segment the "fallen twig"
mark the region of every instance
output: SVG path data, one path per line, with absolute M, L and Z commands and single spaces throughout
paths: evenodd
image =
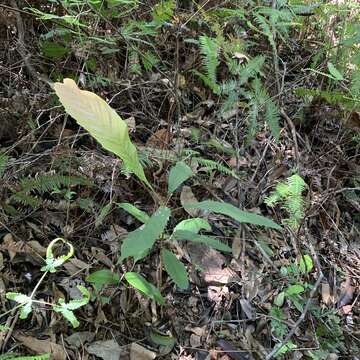
M 280 112 L 287 122 L 292 134 L 292 138 L 293 138 L 295 154 L 296 162 L 297 167 L 298 167 L 300 158 L 298 147 L 296 130 L 294 125 L 292 121 L 288 115 L 287 115 L 283 109 L 281 109 Z
M 299 318 L 296 322 L 291 330 L 288 334 L 280 343 L 276 345 L 272 351 L 266 356 L 266 360 L 269 360 L 273 358 L 278 352 L 292 337 L 295 333 L 297 329 L 304 320 L 311 304 L 312 299 L 314 296 L 318 288 L 319 287 L 324 276 L 322 272 L 320 272 L 320 274 L 313 288 L 310 293 L 310 296 L 306 304 L 302 313 Z

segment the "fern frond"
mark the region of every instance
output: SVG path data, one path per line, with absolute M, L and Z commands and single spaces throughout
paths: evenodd
M 252 85 L 253 91 L 251 94 L 253 100 L 257 102 L 260 107 L 261 105 L 261 107 L 265 105 L 269 97 L 262 83 L 258 77 L 257 77 L 253 80 Z
M 288 180 L 289 192 L 291 196 L 297 196 L 301 195 L 303 191 L 307 188 L 307 184 L 305 182 L 298 174 L 295 174 L 288 178 Z
M 223 174 L 234 177 L 234 178 L 238 179 L 238 175 L 236 174 L 234 170 L 231 169 L 217 161 L 206 159 L 199 157 L 194 157 L 190 160 L 197 162 L 199 165 L 204 167 L 209 171 L 215 170 Z
M 205 35 L 199 36 L 200 51 L 202 55 L 203 66 L 206 71 L 206 76 L 215 84 L 217 84 L 217 69 L 219 65 L 219 54 L 220 48 L 216 38 L 212 38 Z
M 280 134 L 280 127 L 279 123 L 280 119 L 279 109 L 275 103 L 272 99 L 268 98 L 265 104 L 265 121 L 268 125 L 272 134 L 276 140 L 277 141 L 279 140 Z
M 241 85 L 247 83 L 249 79 L 255 77 L 259 74 L 261 74 L 261 69 L 265 61 L 265 57 L 261 55 L 259 55 L 249 60 L 247 63 L 243 64 L 239 64 L 235 65 L 235 63 L 232 68 L 229 68 L 233 75 L 238 75 L 239 77 L 239 81 Z
M 249 144 L 251 140 L 255 138 L 258 126 L 258 121 L 257 121 L 259 113 L 259 107 L 258 103 L 254 100 L 253 99 L 250 103 L 250 109 L 247 118 L 247 129 L 246 142 Z
M 150 50 L 141 55 L 141 61 L 143 65 L 145 70 L 147 71 L 151 70 L 154 66 L 160 62 L 159 58 L 151 51 Z
M 281 203 L 283 208 L 289 213 L 289 218 L 282 221 L 295 229 L 299 227 L 300 223 L 304 216 L 305 212 L 305 203 L 304 199 L 302 195 L 303 191 L 307 188 L 307 184 L 305 182 L 297 173 L 288 178 L 286 182 L 282 182 L 277 185 L 275 190 L 269 197 L 265 198 L 264 202 L 269 206 L 273 206 L 277 203 Z
M 350 96 L 340 91 L 328 91 L 316 89 L 299 88 L 295 90 L 295 94 L 302 97 L 309 96 L 316 97 L 320 97 L 326 100 L 330 104 L 341 104 L 345 108 L 349 110 L 353 110 L 355 108 L 360 108 L 360 94 L 358 97 L 355 93 L 355 97 L 351 92 Z
M 174 13 L 174 11 L 176 7 L 176 2 L 173 0 L 169 0 L 165 1 L 161 1 L 157 4 L 154 7 L 152 13 L 153 18 L 153 22 L 158 26 L 160 26 L 169 21 L 172 17 Z
M 130 49 L 129 54 L 129 59 L 128 61 L 129 65 L 129 69 L 132 74 L 141 75 L 141 68 L 139 54 L 138 50 Z
M 232 110 L 237 104 L 239 100 L 239 93 L 236 91 L 234 91 L 230 93 L 222 104 L 220 109 L 220 113 L 223 114 L 228 111 Z
M 8 156 L 2 153 L 0 153 L 0 178 L 2 177 L 5 171 L 6 166 L 9 158 L 8 157 Z
M 22 192 L 27 193 L 32 191 L 36 191 L 42 194 L 43 193 L 48 192 L 56 188 L 73 186 L 80 185 L 89 186 L 93 186 L 93 183 L 89 180 L 85 178 L 78 176 L 49 175 L 40 175 L 35 178 L 24 178 L 19 181 L 19 183 Z
M 267 38 L 272 47 L 275 48 L 276 46 L 276 44 L 274 40 L 272 31 L 267 19 L 265 17 L 258 13 L 256 13 L 255 16 L 255 20 L 263 35 L 265 35 Z
M 42 205 L 42 201 L 38 198 L 35 196 L 30 195 L 22 191 L 19 191 L 11 196 L 10 199 L 11 200 L 15 202 L 24 206 L 29 206 L 35 209 L 41 206 Z

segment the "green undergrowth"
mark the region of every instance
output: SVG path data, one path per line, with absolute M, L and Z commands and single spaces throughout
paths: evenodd
M 180 202 L 184 187 L 195 189 L 194 184 L 206 184 L 205 189 L 211 188 L 212 179 L 222 176 L 235 179 L 242 187 L 243 172 L 228 165 L 227 160 L 237 158 L 246 151 L 259 151 L 253 145 L 263 138 L 278 155 L 287 149 L 286 128 L 281 113 L 300 114 L 317 98 L 324 99 L 327 104 L 339 107 L 345 120 L 360 108 L 360 10 L 355 0 L 336 5 L 325 1 L 278 0 L 273 7 L 269 1 L 234 1 L 215 6 L 171 0 L 147 2 L 135 0 L 59 0 L 50 7 L 37 3 L 26 8 L 37 20 L 42 35 L 36 41 L 45 68 L 49 67 L 54 85 L 49 94 L 56 105 L 60 103 L 71 118 L 71 126 L 80 126 L 96 141 L 84 143 L 120 160 L 111 174 L 104 176 L 102 182 L 82 172 L 81 158 L 60 155 L 50 168 L 40 172 L 11 169 L 13 150 L 0 148 L 0 179 L 2 195 L 0 209 L 6 218 L 21 219 L 29 214 L 50 208 L 70 214 L 92 217 L 86 226 L 97 236 L 112 212 L 121 211 L 129 216 L 132 228 L 121 241 L 113 269 L 101 268 L 86 275 L 87 287 L 81 287 L 81 299 L 45 304 L 35 298 L 36 291 L 29 295 L 15 291 L 7 294 L 7 299 L 20 310 L 20 319 L 27 319 L 37 302 L 68 320 L 75 328 L 81 324 L 74 313 L 91 302 L 99 301 L 104 306 L 112 301 L 102 290 L 108 285 L 117 286 L 125 284 L 161 306 L 167 306 L 169 301 L 168 291 L 180 290 L 185 293 L 192 290 L 189 273 L 195 265 L 179 250 L 184 242 L 207 245 L 230 258 L 232 250 L 231 239 L 241 225 L 252 231 L 261 231 L 272 239 L 282 236 L 284 228 L 294 232 L 302 231 L 311 195 L 308 177 L 301 178 L 301 168 L 279 181 L 267 193 L 261 210 L 249 211 L 219 200 L 214 201 L 207 191 L 201 201 Z M 129 134 L 128 125 L 107 102 L 124 77 L 131 84 L 148 80 L 154 88 L 161 84 L 170 95 L 163 97 L 170 109 L 165 115 L 159 110 L 156 118 L 166 118 L 170 128 L 206 102 L 211 119 L 209 128 L 191 123 L 189 143 L 180 152 L 171 144 L 167 150 L 144 146 L 140 149 Z M 268 312 L 272 346 L 279 346 L 290 331 L 289 313 L 299 317 L 304 311 L 317 271 L 309 254 L 297 257 L 289 250 L 288 266 L 281 266 L 280 272 L 284 279 L 274 293 Z M 315 304 L 309 309 L 318 348 L 305 351 L 308 358 L 321 360 L 346 351 L 340 315 Z M 148 263 L 157 255 L 167 284 L 154 283 L 144 264 Z M 301 71 L 288 70 L 286 61 L 297 45 L 301 57 L 310 53 Z M 68 258 L 54 256 L 50 251 L 41 270 L 45 274 L 55 272 Z M 116 176 L 131 184 L 125 191 L 133 202 L 119 202 L 113 181 Z M 297 340 L 291 339 L 278 350 L 277 358 L 291 356 L 298 348 Z M 230 224 L 229 236 L 218 237 L 212 222 L 215 217 Z M 172 349 L 176 338 L 153 333 L 154 341 Z M 151 173 L 159 161 L 166 166 L 161 180 Z M 291 93 L 295 99 L 287 109 L 285 99 Z M 275 211 L 280 225 L 264 211 Z M 358 199 L 357 192 L 344 192 L 347 197 Z M 284 84 L 288 76 L 295 76 L 294 84 Z M 151 200 L 151 206 L 143 207 L 143 198 Z M 355 177 L 351 183 L 358 187 L 359 180 Z M 111 73 L 109 64 L 119 72 Z M 239 131 L 241 138 L 235 137 L 235 131 Z M 265 248 L 274 255 L 267 243 Z M 296 101 L 301 105 L 294 109 Z M 47 358 L 39 356 L 28 359 Z

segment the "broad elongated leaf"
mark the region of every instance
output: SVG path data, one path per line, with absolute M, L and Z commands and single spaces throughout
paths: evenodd
M 305 290 L 303 286 L 299 284 L 296 284 L 289 287 L 285 290 L 285 295 L 287 295 L 288 296 L 301 294 Z
M 126 211 L 136 218 L 138 220 L 143 223 L 146 223 L 150 218 L 144 211 L 140 210 L 136 207 L 130 203 L 121 203 L 117 205 Z
M 232 249 L 227 245 L 221 242 L 215 238 L 210 236 L 200 235 L 199 234 L 184 230 L 179 230 L 174 233 L 173 238 L 176 240 L 180 240 L 178 241 L 184 240 L 203 243 L 220 251 L 227 252 L 232 252 Z
M 179 162 L 177 162 L 175 166 L 171 168 L 168 181 L 168 193 L 170 194 L 176 190 L 181 184 L 189 178 L 194 175 L 194 174 L 190 167 L 180 160 Z
M 170 251 L 166 249 L 163 249 L 161 254 L 163 263 L 167 273 L 168 273 L 177 286 L 182 289 L 187 289 L 189 285 L 187 273 L 186 269 L 182 262 L 178 260 L 176 256 Z
M 86 277 L 86 281 L 92 283 L 96 290 L 100 291 L 103 286 L 106 285 L 115 285 L 119 284 L 120 280 L 120 278 L 118 274 L 111 271 L 112 270 L 106 269 L 102 269 L 92 273 L 88 276 Z
M 141 275 L 137 273 L 133 272 L 127 272 L 124 276 L 128 283 L 135 288 L 148 297 L 156 301 L 160 304 L 165 304 L 165 301 L 160 292 L 154 285 L 150 283 Z
M 105 149 L 114 153 L 122 159 L 127 169 L 134 173 L 138 178 L 150 187 L 151 187 L 146 178 L 142 167 L 139 161 L 136 148 L 131 141 L 129 137 L 127 124 L 121 118 L 102 98 L 91 92 L 79 89 L 75 82 L 71 79 L 64 79 L 64 83 L 54 83 L 54 89 L 66 111 L 70 115 L 76 120 L 78 124 L 86 129 Z
M 187 219 L 182 221 L 176 225 L 174 229 L 174 234 L 176 231 L 183 230 L 190 231 L 196 233 L 197 233 L 201 230 L 205 230 L 210 231 L 211 227 L 207 220 L 200 218 L 190 218 L 192 219 Z
M 164 346 L 172 348 L 175 344 L 175 339 L 173 336 L 165 335 L 161 334 L 156 331 L 152 329 L 149 335 L 149 337 L 152 342 L 157 345 Z
M 197 203 L 183 205 L 187 209 L 201 209 L 229 216 L 235 220 L 242 223 L 246 223 L 263 226 L 276 229 L 281 231 L 281 226 L 277 224 L 272 220 L 256 214 L 248 212 L 243 211 L 232 205 L 227 203 L 214 201 L 205 201 Z
M 305 255 L 301 258 L 300 262 L 299 267 L 301 273 L 310 273 L 312 270 L 314 266 L 312 259 L 309 255 Z
M 160 207 L 150 219 L 143 226 L 128 234 L 129 235 L 125 238 L 121 247 L 121 255 L 119 261 L 120 262 L 129 257 L 133 257 L 135 261 L 140 259 L 145 256 L 147 251 L 152 247 L 155 242 L 160 236 L 164 230 L 170 216 L 170 210 L 165 207 Z
M 334 79 L 339 81 L 340 80 L 344 80 L 344 78 L 343 76 L 331 62 L 328 62 L 327 66 L 330 73 L 333 77 Z

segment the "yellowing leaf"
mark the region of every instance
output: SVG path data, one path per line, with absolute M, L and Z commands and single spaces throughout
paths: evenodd
M 136 148 L 129 137 L 127 124 L 121 118 L 102 98 L 91 92 L 79 89 L 76 83 L 71 79 L 64 79 L 63 83 L 58 82 L 54 84 L 54 89 L 60 101 L 68 114 L 76 120 L 78 124 L 87 130 L 105 149 L 114 153 L 122 159 L 127 169 L 135 174 L 137 177 L 151 188 L 151 186 L 146 178 L 142 167 L 139 161 Z

